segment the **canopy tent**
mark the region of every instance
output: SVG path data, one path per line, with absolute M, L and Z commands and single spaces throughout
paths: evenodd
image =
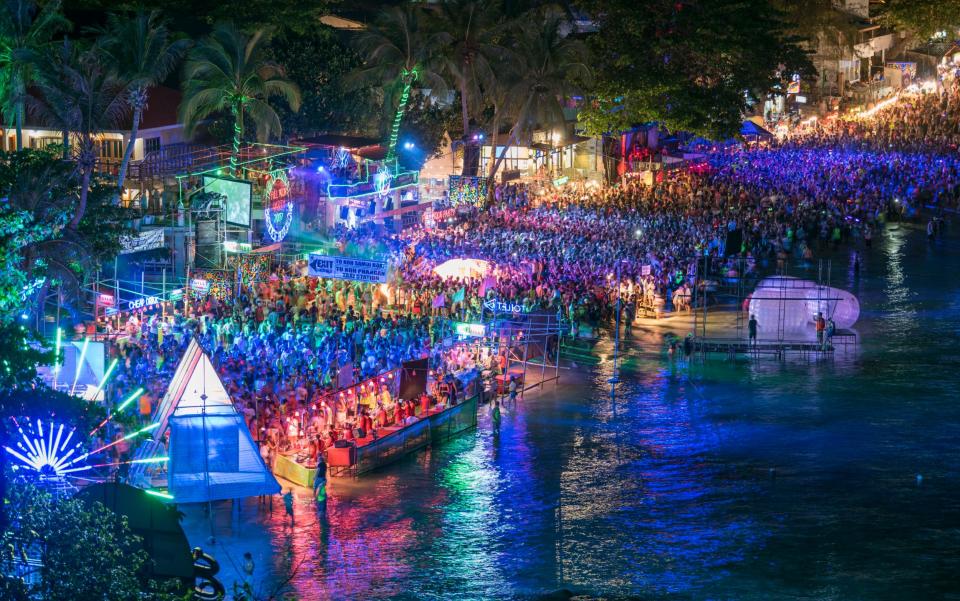
M 201 502 L 273 494 L 280 491 L 280 485 L 265 465 L 242 417 L 236 409 L 210 360 L 194 339 L 182 359 L 154 416 L 154 423 L 158 424 L 154 439 L 141 446 L 136 454 L 139 460 L 163 455 L 163 440 L 169 433 L 169 473 L 167 485 L 176 502 Z M 131 478 L 142 484 L 157 485 L 147 470 L 148 464 L 137 464 Z
M 747 120 L 742 123 L 740 130 L 740 135 L 748 139 L 752 138 L 757 140 L 762 139 L 771 139 L 774 137 L 772 133 L 754 122 L 750 120 Z
M 489 262 L 478 259 L 461 259 L 451 259 L 434 268 L 434 272 L 442 278 L 447 279 L 481 278 L 485 277 L 490 270 L 491 266 Z
M 683 148 L 694 152 L 711 151 L 718 151 L 740 143 L 737 139 L 731 138 L 724 140 L 717 141 L 708 139 L 700 136 L 694 136 L 685 142 L 682 146 Z M 745 140 L 749 142 L 754 142 L 762 140 L 771 140 L 775 135 L 760 125 L 753 121 L 748 119 L 743 122 L 739 131 L 740 136 Z

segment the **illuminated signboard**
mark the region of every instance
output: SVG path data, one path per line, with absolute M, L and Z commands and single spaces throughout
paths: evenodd
M 382 196 L 392 191 L 418 184 L 419 178 L 419 172 L 411 171 L 394 172 L 385 166 L 380 166 L 381 171 L 376 172 L 372 176 L 368 174 L 365 180 L 350 184 L 328 184 L 327 189 L 328 196 L 334 198 L 348 198 L 373 194 Z
M 98 295 L 98 304 L 105 307 L 110 307 L 114 305 L 114 299 L 113 295 L 109 294 L 102 293 Z
M 456 322 L 454 324 L 455 331 L 458 336 L 465 337 L 482 337 L 486 335 L 486 328 L 485 324 Z
M 223 242 L 223 247 L 225 252 L 241 253 L 248 252 L 252 251 L 252 245 L 249 243 L 228 240 Z
M 128 302 L 130 310 L 145 309 L 160 304 L 160 299 L 156 296 L 149 296 L 145 297 L 141 297 Z
M 210 288 L 210 284 L 209 280 L 203 279 L 197 279 L 195 278 L 190 280 L 190 288 L 198 292 L 203 293 L 208 292 Z
M 498 299 L 492 299 L 484 302 L 483 307 L 495 313 L 513 313 L 515 314 L 525 312 L 523 305 L 519 303 L 503 301 Z

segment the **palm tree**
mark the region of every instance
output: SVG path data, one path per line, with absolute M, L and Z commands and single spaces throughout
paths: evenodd
M 189 53 L 184 71 L 186 83 L 180 115 L 188 134 L 193 132 L 200 121 L 213 114 L 229 111 L 234 121 L 234 128 L 231 167 L 236 174 L 237 161 L 244 132 L 244 120 L 247 115 L 255 124 L 258 139 L 262 141 L 281 132 L 280 118 L 268 101 L 271 96 L 282 96 L 294 112 L 300 110 L 301 94 L 298 85 L 286 78 L 282 67 L 268 59 L 266 52 L 267 35 L 262 29 L 249 36 L 241 32 L 232 24 L 221 23 L 216 26 L 213 32 Z
M 520 24 L 511 41 L 509 57 L 495 68 L 512 71 L 505 97 L 513 99 L 517 102 L 514 121 L 508 141 L 491 169 L 489 177 L 493 178 L 502 164 L 507 149 L 535 126 L 546 128 L 563 121 L 562 100 L 576 92 L 578 82 L 588 82 L 591 78 L 591 71 L 587 63 L 587 49 L 583 42 L 564 35 L 564 16 L 557 11 L 547 9 L 542 19 L 529 19 Z
M 67 39 L 59 51 L 42 69 L 43 75 L 37 82 L 36 93 L 28 96 L 28 108 L 47 125 L 65 132 L 73 132 L 78 142 L 76 156 L 81 178 L 81 185 L 78 205 L 68 228 L 72 230 L 76 229 L 85 212 L 92 179 L 98 157 L 98 138 L 104 131 L 118 127 L 129 113 L 127 86 L 111 71 L 104 66 L 100 56 L 93 50 L 77 51 Z
M 40 7 L 32 0 L 6 0 L 0 14 L 0 92 L 3 111 L 7 118 L 15 122 L 17 151 L 23 150 L 23 129 L 26 93 L 37 77 L 36 63 L 49 48 L 54 35 L 69 28 L 69 23 L 60 12 L 60 0 L 52 0 Z
M 374 85 L 383 90 L 385 108 L 397 105 L 391 126 L 387 157 L 388 162 L 396 158 L 396 149 L 400 126 L 415 82 L 422 89 L 430 89 L 434 95 L 442 95 L 446 90 L 446 83 L 433 69 L 432 54 L 439 37 L 427 33 L 424 9 L 420 5 L 408 4 L 402 7 L 391 7 L 382 13 L 376 24 L 357 36 L 356 46 L 359 52 L 365 59 L 366 65 L 353 73 L 348 79 L 348 84 L 355 86 L 363 84 Z
M 117 180 L 118 194 L 122 194 L 125 177 L 138 135 L 138 129 L 148 101 L 149 89 L 161 83 L 170 73 L 189 47 L 189 39 L 172 40 L 165 21 L 161 17 L 159 11 L 139 11 L 132 17 L 109 14 L 106 27 L 97 31 L 100 35 L 97 46 L 104 60 L 129 87 L 127 101 L 132 111 L 132 119 L 130 136 L 125 149 Z
M 448 0 L 431 6 L 433 18 L 432 28 L 438 31 L 438 59 L 441 69 L 457 87 L 460 97 L 462 125 L 465 145 L 475 151 L 464 154 L 463 175 L 475 174 L 479 156 L 475 144 L 470 144 L 470 103 L 485 96 L 481 91 L 480 83 L 493 76 L 491 62 L 502 56 L 503 50 L 496 42 L 497 32 L 503 31 L 503 24 L 498 11 L 486 0 Z

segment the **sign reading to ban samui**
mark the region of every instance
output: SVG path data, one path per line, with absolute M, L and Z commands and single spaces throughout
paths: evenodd
M 340 256 L 331 256 L 311 253 L 308 258 L 308 276 L 355 281 L 367 283 L 386 283 L 388 268 L 386 261 L 362 259 Z
M 519 303 L 506 302 L 496 299 L 492 299 L 484 302 L 483 307 L 495 313 L 520 313 L 524 311 L 523 305 Z

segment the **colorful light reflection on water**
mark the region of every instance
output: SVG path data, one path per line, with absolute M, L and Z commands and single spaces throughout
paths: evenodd
M 960 523 L 960 413 L 956 345 L 960 332 L 960 280 L 952 276 L 960 265 L 960 245 L 952 239 L 930 246 L 920 231 L 892 230 L 866 258 L 860 279 L 847 272 L 845 286 L 861 296 L 863 345 L 858 355 L 831 363 L 715 363 L 691 370 L 642 355 L 612 403 L 604 367 L 566 375 L 563 385 L 522 401 L 516 411 L 507 411 L 497 433 L 484 415 L 478 430 L 362 480 L 333 483 L 326 521 L 318 522 L 307 491 L 301 491 L 292 528 L 278 499 L 271 513 L 253 500 L 232 518 L 227 504 L 215 511 L 216 544 L 212 550 L 224 565 L 226 583 L 238 572 L 243 551 L 253 551 L 258 567 L 255 577 L 268 588 L 292 575 L 291 588 L 304 599 L 523 599 L 563 587 L 603 597 L 762 599 L 877 599 L 942 598 L 960 593 L 956 529 Z M 189 509 L 187 523 L 192 542 L 202 545 L 209 530 L 200 510 Z

